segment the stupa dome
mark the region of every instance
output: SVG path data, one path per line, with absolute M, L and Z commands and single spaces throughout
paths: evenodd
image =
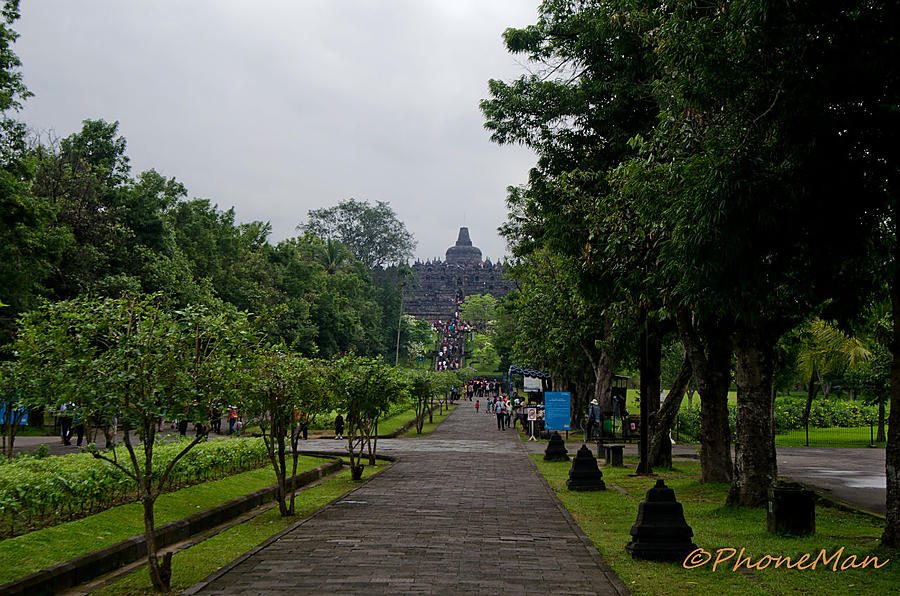
M 447 249 L 445 259 L 447 264 L 465 264 L 465 265 L 482 263 L 482 253 L 480 249 L 472 245 L 467 227 L 461 227 L 458 238 L 455 245 Z

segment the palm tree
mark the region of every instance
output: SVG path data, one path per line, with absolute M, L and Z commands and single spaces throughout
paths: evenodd
M 806 339 L 798 357 L 799 371 L 803 379 L 808 379 L 807 399 L 804 411 L 804 426 L 808 426 L 808 421 L 812 402 L 820 386 L 826 399 L 831 389 L 831 383 L 826 377 L 830 375 L 841 375 L 847 370 L 871 359 L 872 355 L 860 339 L 848 335 L 823 320 L 816 318 L 806 325 L 801 334 Z
M 348 261 L 349 256 L 349 252 L 347 248 L 339 242 L 328 238 L 325 245 L 320 247 L 318 251 L 318 260 L 325 268 L 327 274 L 333 274 L 340 270 L 344 264 Z

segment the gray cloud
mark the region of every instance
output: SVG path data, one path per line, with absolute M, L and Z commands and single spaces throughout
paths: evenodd
M 536 1 L 394 1 L 329 0 L 295 2 L 169 1 L 143 2 L 47 0 L 23 3 L 16 50 L 22 60 L 26 83 L 34 94 L 20 116 L 37 130 L 64 136 L 79 129 L 85 117 L 119 121 L 135 171 L 154 168 L 185 183 L 191 196 L 208 198 L 225 208 L 235 205 L 239 220 L 271 220 L 274 240 L 290 237 L 309 209 L 332 205 L 345 198 L 389 201 L 417 239 L 419 257 L 441 257 L 461 225 L 469 225 L 473 241 L 494 259 L 504 253 L 504 243 L 495 230 L 505 219 L 505 187 L 524 183 L 535 156 L 519 147 L 498 147 L 490 143 L 477 103 L 486 96 L 488 78 L 512 79 L 524 70 L 504 49 L 500 35 L 507 26 L 524 26 L 535 20 Z

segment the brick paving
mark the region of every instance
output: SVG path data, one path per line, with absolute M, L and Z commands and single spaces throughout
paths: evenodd
M 495 417 L 476 413 L 465 401 L 430 436 L 418 439 L 379 441 L 379 449 L 401 457 L 395 465 L 269 543 L 192 588 L 190 593 L 217 594 L 327 593 L 332 594 L 628 594 L 626 587 L 609 569 L 539 475 L 513 431 L 497 431 Z M 336 446 L 334 441 L 308 441 L 308 449 Z

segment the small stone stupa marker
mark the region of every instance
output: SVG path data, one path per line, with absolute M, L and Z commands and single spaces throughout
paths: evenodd
M 558 432 L 554 431 L 551 436 L 547 447 L 545 451 L 544 460 L 547 461 L 569 461 L 569 456 L 563 440 Z
M 569 477 L 566 484 L 569 490 L 591 491 L 596 490 L 605 490 L 605 484 L 602 479 L 602 473 L 599 468 L 596 460 L 588 446 L 583 444 L 577 453 L 570 470 Z
M 658 479 L 656 485 L 647 492 L 646 501 L 639 504 L 639 511 L 635 525 L 631 528 L 632 541 L 626 545 L 625 550 L 635 558 L 662 561 L 683 561 L 685 557 L 698 547 L 690 541 L 694 531 L 687 524 L 684 517 L 682 505 L 676 501 L 674 491 L 665 485 L 663 479 Z

